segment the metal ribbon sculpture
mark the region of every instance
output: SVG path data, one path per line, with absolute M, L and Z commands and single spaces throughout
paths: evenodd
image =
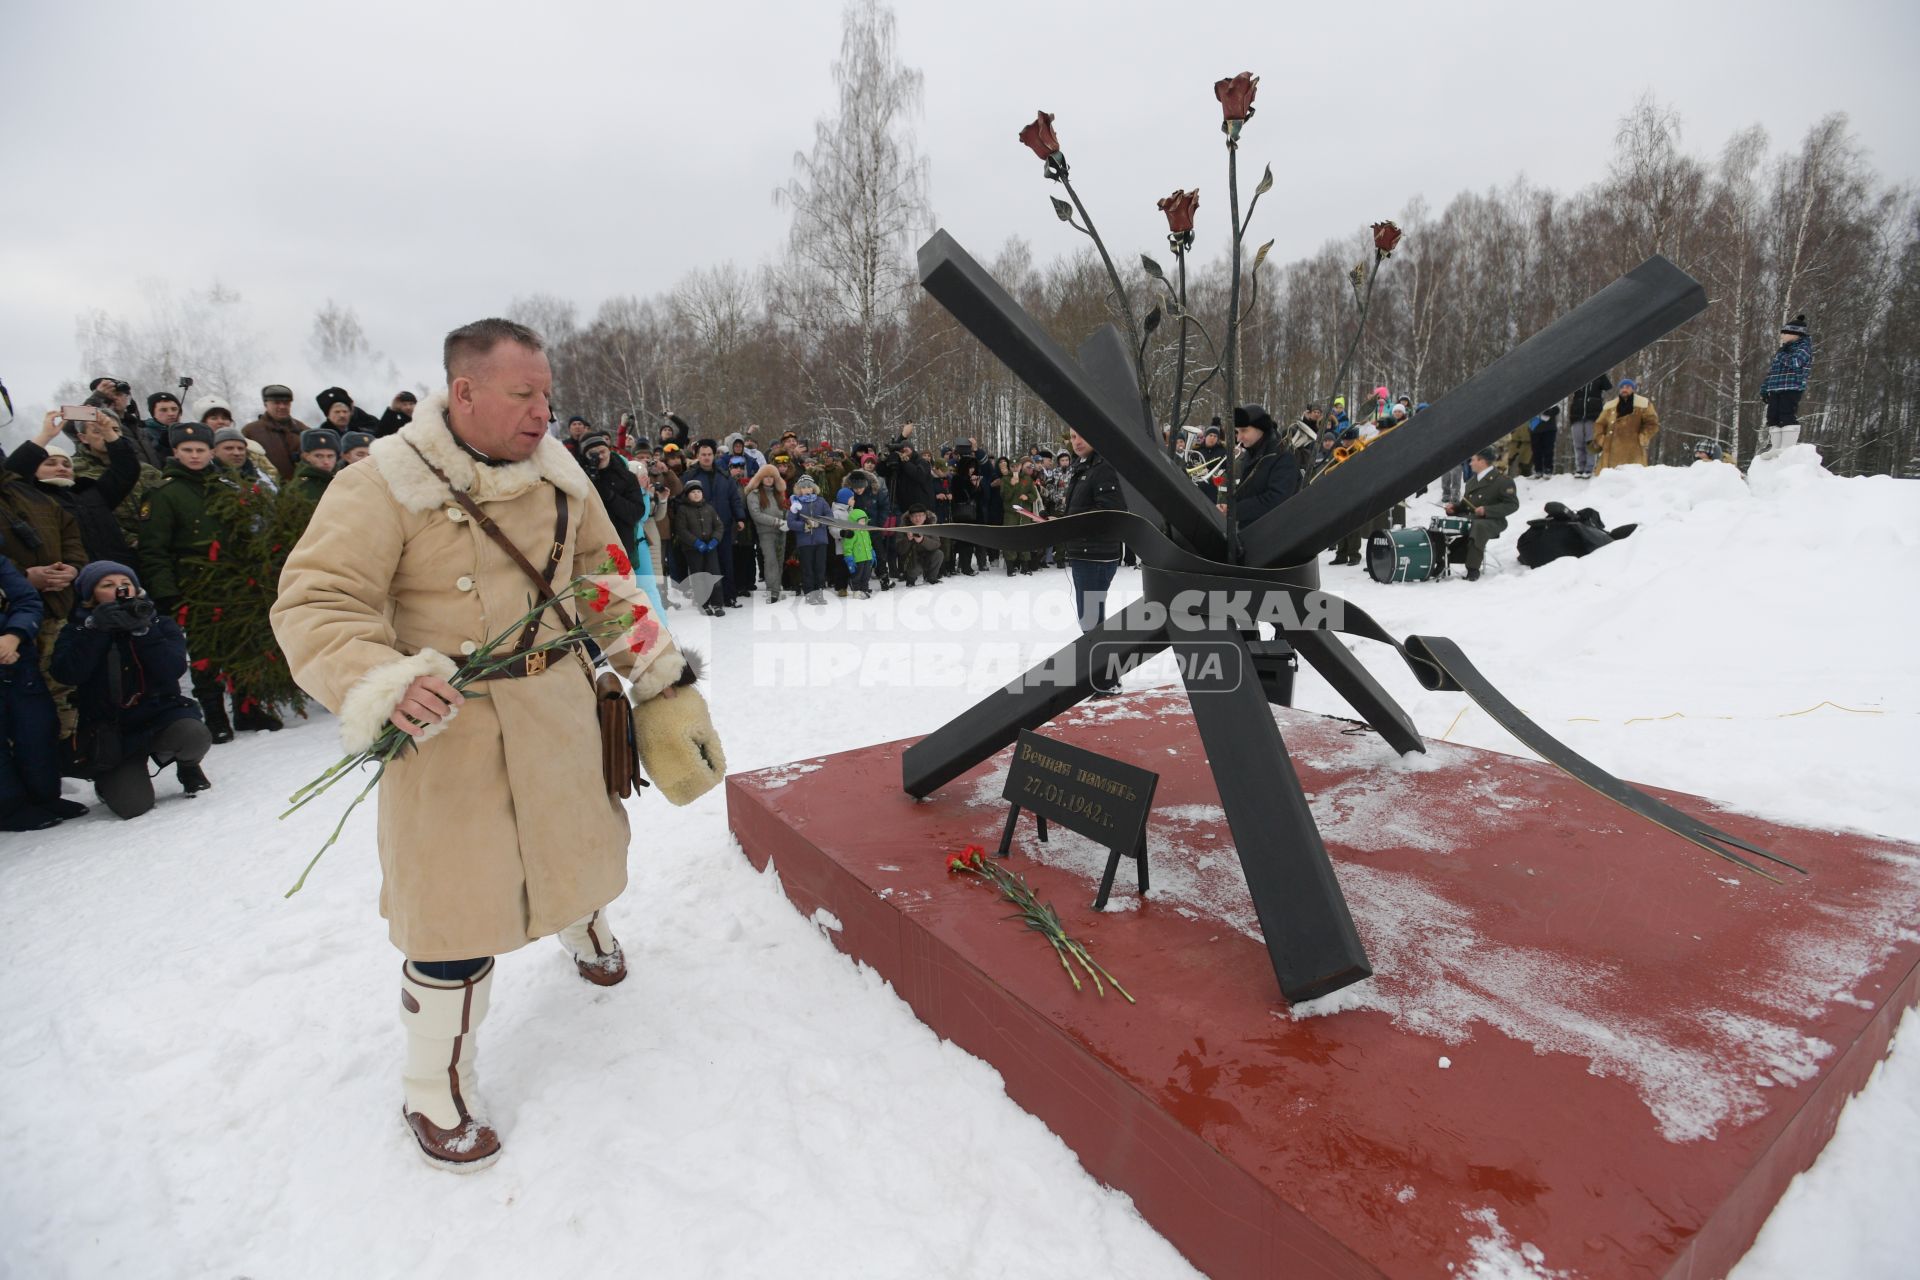
M 1399 654 L 1423 689 L 1434 692 L 1465 692 L 1494 720 L 1542 758 L 1605 797 L 1723 859 L 1778 884 L 1778 878 L 1732 851 L 1736 848 L 1806 875 L 1805 869 L 1783 857 L 1709 825 L 1615 777 L 1553 737 L 1506 698 L 1478 670 L 1454 641 L 1444 637 L 1412 635 L 1402 642 L 1364 610 L 1338 596 L 1288 580 L 1291 571 L 1212 562 L 1176 546 L 1156 525 L 1130 512 L 1105 511 L 1055 518 L 1021 527 L 955 523 L 880 528 L 828 518 L 817 522 L 834 530 L 889 535 L 912 534 L 965 542 L 1015 554 L 1039 552 L 1087 541 L 1124 541 L 1149 570 L 1179 574 L 1202 589 L 1252 585 L 1287 597 L 1293 606 L 1269 621 L 1285 636 L 1332 632 L 1384 643 Z

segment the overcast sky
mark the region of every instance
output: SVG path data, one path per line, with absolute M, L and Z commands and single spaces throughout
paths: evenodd
M 0 373 L 23 413 L 80 373 L 74 318 L 88 306 L 137 315 L 147 281 L 189 290 L 217 279 L 242 294 L 266 355 L 260 378 L 292 382 L 305 410 L 319 384 L 304 351 L 313 313 L 328 297 L 351 306 L 409 383 L 433 381 L 443 332 L 532 291 L 570 296 L 587 316 L 608 295 L 662 291 L 689 269 L 729 258 L 754 266 L 778 253 L 787 222 L 770 197 L 831 99 L 841 7 L 821 0 L 703 4 L 365 0 L 138 3 L 8 0 L 0 12 L 8 69 L 0 115 L 9 192 L 0 244 Z M 1736 128 L 1759 122 L 1783 148 L 1826 112 L 1845 111 L 1883 176 L 1906 183 L 1920 174 L 1920 95 L 1913 70 L 1920 5 L 1887 3 L 1662 0 L 1658 3 L 1318 3 L 1108 0 L 899 0 L 899 52 L 926 75 L 925 114 L 914 126 L 931 164 L 936 219 L 983 258 L 1019 233 L 1043 256 L 1078 246 L 1048 208 L 1048 186 L 1014 135 L 1038 108 L 1052 111 L 1082 193 L 1117 251 L 1155 247 L 1165 230 L 1153 201 L 1178 186 L 1201 188 L 1201 251 L 1214 252 L 1226 185 L 1212 81 L 1246 68 L 1263 77 L 1242 158 L 1277 173 L 1255 229 L 1283 262 L 1423 194 L 1436 211 L 1458 192 L 1527 177 L 1568 192 L 1601 178 L 1619 117 L 1649 89 L 1682 114 L 1688 149 L 1713 156 Z M 385 401 L 391 387 L 351 387 L 363 401 Z

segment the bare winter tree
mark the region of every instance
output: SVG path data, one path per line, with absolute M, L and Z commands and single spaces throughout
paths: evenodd
M 258 396 L 256 374 L 261 361 L 255 328 L 238 293 L 216 281 L 206 288 L 179 293 L 160 281 L 144 284 L 145 315 L 128 317 L 97 310 L 78 317 L 77 339 L 82 365 L 89 377 L 107 372 L 130 381 L 139 396 L 161 390 L 177 391 L 182 375 L 194 379 L 193 394 L 214 394 L 234 405 L 237 413 Z
M 909 121 L 921 109 L 922 73 L 900 63 L 894 14 L 878 0 L 853 0 L 844 13 L 841 51 L 832 69 L 839 100 L 836 113 L 817 122 L 813 146 L 794 157 L 792 177 L 774 195 L 792 217 L 786 263 L 771 274 L 770 299 L 813 411 L 825 426 L 873 439 L 891 428 L 905 402 L 911 358 L 905 325 L 915 294 L 909 254 L 914 242 L 931 224 L 928 163 L 918 154 Z
M 399 386 L 401 376 L 395 363 L 370 342 L 353 308 L 343 307 L 329 299 L 315 314 L 308 342 L 308 353 L 315 369 L 368 404 L 383 400 Z

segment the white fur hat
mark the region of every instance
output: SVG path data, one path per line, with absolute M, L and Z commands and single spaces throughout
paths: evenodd
M 234 415 L 227 402 L 215 396 L 209 395 L 195 400 L 191 410 L 194 421 L 204 422 L 208 413 L 216 410 L 225 411 L 230 418 Z

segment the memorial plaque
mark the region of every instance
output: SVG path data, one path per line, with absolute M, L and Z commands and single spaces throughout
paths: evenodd
M 1049 820 L 1092 840 L 1109 850 L 1109 857 L 1094 908 L 1105 908 L 1121 856 L 1135 858 L 1140 892 L 1149 889 L 1145 828 L 1158 778 L 1156 773 L 1024 729 L 1017 739 L 1003 796 L 1012 806 L 997 854 L 1007 857 L 1018 813 L 1023 808 L 1036 815 L 1040 840 L 1045 841 Z

